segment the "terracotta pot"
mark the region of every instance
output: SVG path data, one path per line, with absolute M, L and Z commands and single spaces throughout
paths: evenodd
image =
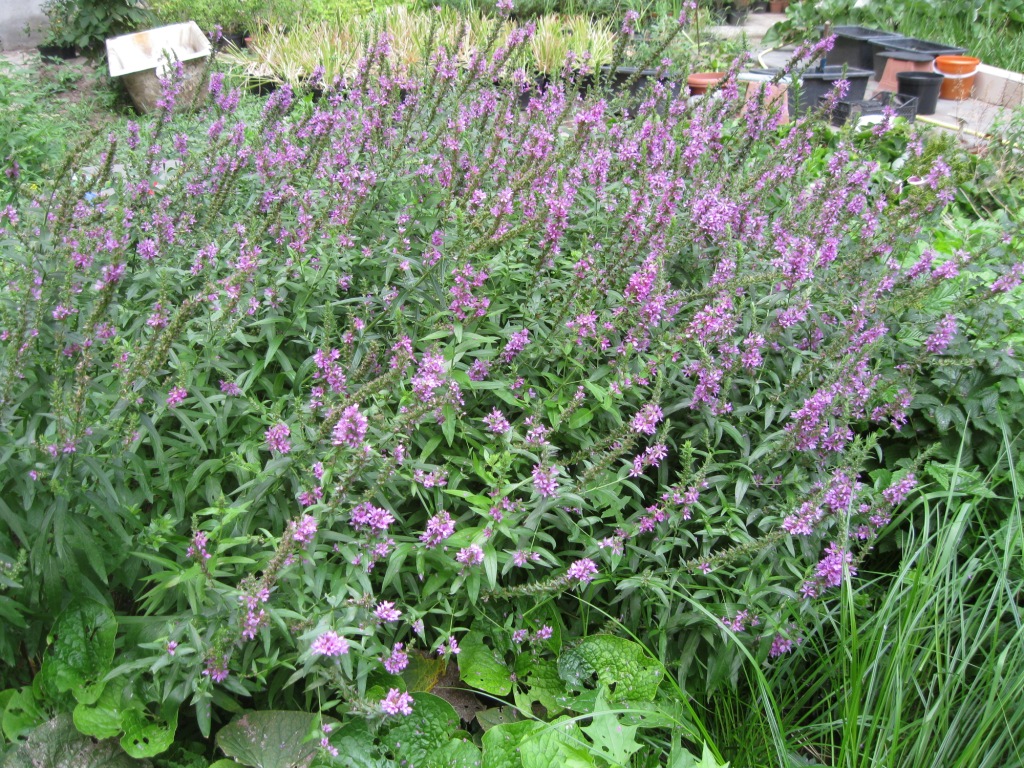
M 704 95 L 708 90 L 721 82 L 726 76 L 726 72 L 700 72 L 691 74 L 687 79 L 687 85 L 691 96 Z
M 769 9 L 771 13 L 784 13 L 789 5 L 789 0 L 770 0 L 769 5 Z

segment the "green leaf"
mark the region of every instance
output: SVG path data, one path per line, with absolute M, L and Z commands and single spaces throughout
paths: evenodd
M 432 657 L 424 653 L 410 652 L 408 664 L 401 676 L 405 682 L 406 690 L 410 692 L 422 691 L 427 693 L 436 686 L 438 681 L 445 671 L 447 662 L 442 659 Z
M 109 607 L 96 602 L 85 602 L 68 609 L 59 617 L 52 633 L 54 639 L 43 664 L 49 667 L 48 673 L 57 690 L 63 692 L 70 690 L 78 701 L 90 704 L 98 700 L 103 690 L 102 679 L 110 671 L 114 653 L 114 644 L 118 623 Z
M 507 724 L 517 722 L 521 719 L 518 714 L 519 710 L 510 706 L 503 706 L 485 709 L 476 713 L 475 718 L 480 726 L 485 732 L 498 725 Z
M 602 686 L 593 711 L 593 720 L 590 726 L 581 728 L 593 742 L 592 749 L 598 756 L 615 766 L 628 766 L 630 757 L 643 746 L 634 739 L 637 727 L 623 724 L 619 717 L 611 712 L 606 699 L 606 691 Z
M 485 732 L 482 738 L 483 750 L 483 759 L 482 768 L 521 768 L 522 764 L 519 755 L 519 746 L 527 735 L 546 726 L 542 723 L 531 720 L 520 721 L 520 722 L 496 725 Z
M 393 763 L 385 758 L 365 719 L 360 718 L 347 723 L 331 735 L 331 744 L 339 750 L 339 756 L 344 756 L 344 763 L 347 768 L 392 768 Z
M 318 715 L 306 712 L 269 710 L 249 712 L 235 718 L 217 733 L 216 744 L 226 755 L 251 768 L 308 768 L 319 749 L 319 743 L 306 738 L 315 726 Z
M 36 698 L 31 687 L 27 686 L 12 694 L 4 709 L 2 721 L 2 729 L 7 739 L 13 741 L 44 722 L 46 715 Z
M 668 768 L 729 768 L 730 762 L 719 763 L 712 753 L 706 743 L 703 746 L 701 759 L 699 760 L 687 750 L 681 747 L 678 743 L 674 743 L 669 758 Z
M 479 768 L 481 760 L 481 753 L 479 748 L 467 738 L 453 738 L 445 745 L 441 749 L 428 763 L 429 768 Z
M 552 661 L 525 656 L 517 658 L 517 677 L 525 682 L 524 689 L 521 693 L 517 688 L 515 695 L 516 706 L 522 711 L 531 712 L 534 701 L 540 703 L 550 716 L 560 713 L 564 707 L 563 701 L 567 693 L 565 685 L 559 676 L 557 664 Z
M 39 726 L 14 750 L 6 755 L 2 764 L 4 768 L 150 768 L 151 764 L 148 760 L 136 761 L 123 752 L 113 740 L 98 741 L 77 732 L 71 716 L 64 714 Z
M 120 742 L 124 750 L 134 758 L 150 757 L 166 751 L 173 744 L 177 721 L 177 711 L 175 709 L 173 721 L 165 721 L 154 718 L 140 708 L 129 708 L 122 713 L 121 728 L 124 732 Z
M 596 764 L 580 730 L 572 720 L 562 717 L 527 735 L 518 748 L 523 768 L 593 768 Z
M 665 672 L 663 666 L 656 660 L 649 657 L 644 647 L 627 639 L 609 635 L 594 635 L 583 639 L 574 647 L 563 652 L 558 661 L 559 676 L 571 686 L 578 689 L 589 687 L 596 675 L 598 682 L 608 687 L 611 701 L 635 700 L 652 702 Z
M 460 680 L 475 688 L 495 695 L 504 696 L 511 692 L 512 688 L 511 676 L 508 668 L 497 653 L 484 644 L 484 636 L 480 632 L 470 631 L 460 642 L 461 652 L 459 656 Z
M 575 429 L 583 427 L 593 419 L 593 414 L 591 410 L 587 408 L 580 408 L 571 415 L 568 422 L 568 427 L 571 429 Z
M 80 733 L 99 738 L 110 738 L 119 735 L 122 729 L 121 722 L 123 714 L 122 705 L 122 687 L 118 678 L 110 682 L 105 686 L 98 700 L 93 704 L 78 703 L 73 712 L 73 719 L 75 726 Z
M 410 766 L 426 766 L 435 754 L 450 741 L 459 724 L 459 718 L 454 708 L 446 701 L 429 693 L 417 692 L 412 694 L 414 701 L 412 713 L 396 721 L 385 735 L 381 737 L 382 742 L 393 751 L 399 763 Z

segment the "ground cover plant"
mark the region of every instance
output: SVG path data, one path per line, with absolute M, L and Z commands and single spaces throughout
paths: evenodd
M 0 311 L 0 517 L 11 536 L 0 543 L 0 616 L 17 630 L 0 638 L 5 739 L 31 739 L 39 724 L 71 741 L 77 731 L 143 760 L 160 756 L 190 724 L 243 765 L 331 762 L 518 765 L 685 764 L 709 742 L 705 765 L 723 755 L 690 698 L 726 692 L 760 664 L 788 656 L 827 619 L 927 467 L 927 453 L 894 440 L 903 425 L 932 407 L 914 397 L 936 371 L 973 369 L 972 341 L 987 349 L 1019 326 L 1020 265 L 1011 246 L 977 259 L 930 234 L 955 194 L 950 160 L 888 123 L 872 131 L 835 134 L 814 121 L 784 126 L 764 98 L 746 102 L 733 75 L 713 98 L 686 101 L 658 82 L 639 105 L 569 79 L 539 90 L 518 69 L 528 30 L 461 60 L 454 47 L 434 49 L 421 70 L 396 65 L 387 35 L 372 40 L 351 76 L 323 83 L 319 100 L 284 87 L 258 105 L 210 77 L 210 105 L 196 116 L 171 114 L 176 82 L 168 80 L 163 112 L 82 147 L 41 196 L 21 192 L 1 212 L 4 293 Z M 799 743 L 779 729 L 767 741 L 774 764 L 786 764 Z M 435 694 L 462 685 L 495 706 L 453 705 Z M 992 350 L 1004 378 L 1020 374 L 1012 353 Z M 251 736 L 268 730 L 278 736 L 271 756 Z M 887 141 L 900 162 L 874 159 Z M 1019 218 L 1002 236 L 1020 244 Z M 482 734 L 460 730 L 474 714 Z

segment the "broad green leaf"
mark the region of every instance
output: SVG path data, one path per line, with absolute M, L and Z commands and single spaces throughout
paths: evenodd
M 443 746 L 449 742 L 459 725 L 459 718 L 455 710 L 449 703 L 438 697 L 428 693 L 417 692 L 412 694 L 414 701 L 412 714 L 405 716 L 396 717 L 387 733 L 381 737 L 382 742 L 392 750 L 400 763 L 410 766 L 427 766 L 429 762 Z
M 410 692 L 420 691 L 429 692 L 435 687 L 439 679 L 446 669 L 447 663 L 442 659 L 434 658 L 426 654 L 415 652 L 410 652 L 408 665 L 401 675 L 406 685 L 406 690 Z
M 2 719 L 2 715 L 12 697 L 17 693 L 17 689 L 7 689 L 0 692 L 0 719 Z M 3 733 L 2 726 L 0 726 L 0 749 L 7 740 Z
M 562 717 L 530 733 L 524 738 L 519 747 L 522 768 L 593 768 L 596 764 L 584 739 L 581 732 L 574 722 L 568 718 Z
M 485 645 L 483 634 L 472 630 L 460 642 L 461 651 L 459 658 L 460 679 L 472 687 L 495 695 L 504 696 L 512 691 L 512 683 L 509 669 L 495 652 Z
M 48 666 L 51 679 L 59 692 L 71 691 L 77 700 L 89 704 L 94 703 L 100 696 L 103 690 L 102 679 L 110 671 L 114 653 L 114 642 L 117 630 L 117 623 L 113 613 L 108 607 L 96 602 L 86 602 L 67 609 L 58 619 L 52 632 L 53 642 L 43 663 Z
M 177 723 L 177 711 L 174 712 L 174 719 L 168 722 L 151 717 L 143 709 L 131 708 L 123 712 L 121 720 L 121 729 L 125 732 L 120 741 L 124 750 L 134 758 L 142 758 L 157 755 L 167 750 L 173 742 Z
M 151 764 L 148 760 L 135 760 L 121 750 L 116 741 L 110 739 L 98 741 L 77 732 L 70 715 L 64 714 L 41 725 L 32 731 L 18 747 L 4 756 L 3 768 L 150 768 Z
M 668 768 L 729 768 L 730 762 L 720 763 L 711 752 L 707 744 L 703 744 L 702 756 L 699 760 L 687 750 L 681 747 L 678 743 L 674 743 L 669 758 Z
M 216 734 L 216 744 L 226 755 L 251 768 L 308 768 L 319 749 L 318 741 L 306 739 L 315 725 L 317 715 L 305 712 L 268 710 L 249 712 L 236 717 Z
M 483 759 L 482 768 L 521 768 L 522 764 L 519 755 L 519 746 L 527 735 L 546 726 L 542 723 L 532 720 L 525 720 L 520 722 L 496 725 L 485 732 L 482 738 L 483 752 Z
M 518 714 L 518 709 L 508 706 L 502 706 L 482 710 L 476 713 L 475 718 L 480 726 L 485 732 L 498 725 L 513 723 L 521 720 Z
M 122 729 L 121 722 L 123 714 L 122 707 L 122 679 L 115 679 L 107 684 L 98 700 L 93 704 L 78 703 L 73 712 L 73 719 L 76 729 L 83 734 L 100 738 L 110 738 L 119 735 Z
M 339 756 L 344 758 L 343 764 L 348 768 L 391 768 L 394 764 L 384 757 L 379 744 L 370 730 L 366 720 L 361 718 L 347 723 L 331 735 L 331 744 L 339 750 Z
M 3 712 L 2 727 L 5 737 L 9 740 L 14 741 L 29 731 L 35 728 L 45 721 L 46 715 L 40 704 L 37 700 L 30 686 L 26 686 L 13 694 L 7 702 Z
M 643 746 L 635 740 L 637 726 L 624 725 L 618 715 L 610 711 L 606 697 L 606 690 L 602 687 L 593 711 L 593 719 L 590 725 L 581 729 L 592 741 L 592 751 L 613 766 L 628 766 L 631 756 Z
M 553 661 L 522 656 L 517 661 L 517 677 L 524 682 L 523 691 L 517 689 L 515 695 L 516 706 L 521 710 L 527 712 L 532 711 L 532 704 L 537 701 L 544 707 L 549 716 L 557 714 L 564 708 L 562 701 L 567 694 L 565 684 L 559 676 L 557 664 Z
M 437 754 L 428 761 L 429 768 L 479 768 L 481 760 L 481 753 L 479 748 L 467 738 L 453 738 L 437 752 Z
M 657 661 L 648 656 L 644 647 L 632 641 L 612 635 L 594 635 L 584 639 L 572 648 L 565 650 L 558 659 L 558 675 L 571 686 L 578 689 L 590 686 L 594 677 L 610 691 L 609 700 L 617 702 L 626 700 L 645 701 L 653 700 L 664 674 L 664 667 Z

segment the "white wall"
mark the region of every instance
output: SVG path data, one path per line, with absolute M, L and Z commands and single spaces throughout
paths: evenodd
M 46 18 L 39 9 L 43 0 L 0 0 L 0 50 L 11 50 L 31 46 L 39 42 L 44 34 L 36 28 L 45 27 Z M 24 28 L 27 23 L 33 27 L 30 35 L 25 35 Z

